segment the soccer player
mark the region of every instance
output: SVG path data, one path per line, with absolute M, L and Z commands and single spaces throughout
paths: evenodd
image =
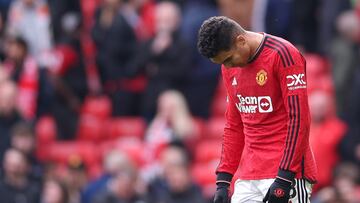
M 305 203 L 309 202 L 312 186 L 316 181 L 316 167 L 309 143 L 309 130 L 310 120 L 306 85 L 306 61 L 299 51 L 288 41 L 265 33 L 258 33 L 247 31 L 234 21 L 226 17 L 221 16 L 208 18 L 200 28 L 198 38 L 198 48 L 200 53 L 215 63 L 222 64 L 222 74 L 228 95 L 227 99 L 226 122 L 223 138 L 223 148 L 219 165 L 216 171 L 217 177 L 217 189 L 215 194 L 214 203 L 229 203 L 229 187 L 235 172 L 239 169 L 239 178 L 235 183 L 234 192 L 231 198 L 231 203 L 256 202 L 283 203 Z

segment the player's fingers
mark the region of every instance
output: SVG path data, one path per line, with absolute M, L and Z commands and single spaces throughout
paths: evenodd
M 223 198 L 217 195 L 214 197 L 214 203 L 223 203 L 222 198 L 223 200 Z
M 263 201 L 265 203 L 269 200 L 269 194 L 270 196 L 269 191 L 271 190 L 268 190 L 267 193 L 264 198 Z

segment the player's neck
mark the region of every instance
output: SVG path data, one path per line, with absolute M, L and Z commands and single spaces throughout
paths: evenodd
M 249 61 L 251 61 L 257 53 L 259 50 L 263 41 L 264 37 L 265 37 L 264 34 L 248 31 L 247 30 L 247 34 L 250 40 L 249 42 L 250 46 L 250 54 Z

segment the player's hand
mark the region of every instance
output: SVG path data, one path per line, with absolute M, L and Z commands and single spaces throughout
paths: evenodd
M 217 179 L 216 183 L 217 187 L 214 199 L 214 203 L 228 203 L 230 202 L 229 193 L 229 189 L 233 175 L 225 172 L 220 172 L 218 173 L 217 174 Z
M 293 187 L 293 182 L 295 174 L 291 172 L 285 171 L 279 171 L 279 173 L 273 184 L 270 187 L 264 199 L 263 200 L 264 203 L 268 202 L 269 203 L 288 203 L 290 198 L 292 198 L 295 194 L 294 185 Z M 292 195 L 289 194 L 292 193 Z
M 217 187 L 214 199 L 214 203 L 229 203 L 229 186 L 231 186 L 227 183 L 217 183 Z

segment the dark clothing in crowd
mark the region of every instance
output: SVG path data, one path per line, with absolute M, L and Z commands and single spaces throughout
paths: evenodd
M 2 163 L 3 157 L 5 152 L 9 147 L 10 149 L 11 132 L 11 128 L 17 123 L 21 122 L 22 120 L 19 114 L 15 112 L 10 115 L 6 116 L 4 115 L 0 115 L 0 163 Z
M 308 52 L 318 52 L 319 50 L 318 44 L 315 42 L 318 42 L 318 21 L 316 17 L 319 5 L 319 0 L 295 0 L 293 4 L 294 8 L 294 12 L 292 35 L 290 39 L 294 45 L 300 45 Z
M 57 43 L 63 40 L 66 34 L 64 32 L 64 25 L 66 26 L 70 26 L 72 20 L 76 20 L 80 21 L 81 15 L 80 1 L 78 0 L 48 0 L 49 8 L 50 8 L 51 20 L 52 27 L 54 40 Z M 68 19 L 64 19 L 65 15 Z M 67 22 L 63 22 L 66 21 L 67 20 Z
M 58 131 L 58 135 L 60 139 L 73 139 L 77 130 L 78 120 L 79 118 L 80 106 L 88 92 L 87 85 L 87 81 L 84 62 L 83 63 L 81 54 L 78 54 L 73 62 L 68 66 L 70 66 L 67 71 L 60 75 L 57 75 L 54 82 L 56 87 L 54 102 L 52 104 L 52 113 L 56 121 Z M 80 44 L 75 42 L 71 45 L 66 45 L 77 53 L 81 53 L 80 50 Z
M 137 46 L 137 38 L 133 28 L 125 15 L 119 12 L 114 18 L 112 24 L 108 27 L 101 26 L 100 18 L 102 10 L 100 8 L 95 15 L 95 24 L 92 30 L 92 36 L 95 42 L 97 50 L 97 55 L 96 60 L 100 76 L 105 92 L 109 94 L 112 99 L 113 107 L 113 115 L 118 116 L 127 116 L 136 114 L 137 108 L 138 94 L 124 87 L 123 86 L 124 80 L 128 79 L 128 72 L 125 67 L 134 54 Z
M 178 34 L 173 34 L 172 39 L 172 43 L 162 53 L 158 54 L 153 53 L 152 48 L 154 38 L 144 43 L 137 52 L 137 54 L 130 65 L 130 69 L 135 70 L 136 74 L 140 72 L 144 73 L 148 80 L 148 82 L 143 95 L 141 106 L 141 113 L 146 119 L 151 120 L 155 114 L 157 105 L 158 96 L 166 90 L 173 89 L 182 90 L 184 86 L 186 75 L 191 68 L 190 63 L 190 55 L 187 43 L 180 38 Z
M 125 200 L 121 199 L 112 193 L 106 190 L 106 191 L 103 192 L 98 194 L 98 196 L 96 196 L 94 201 L 91 203 L 146 203 L 146 201 L 142 198 L 138 196 L 136 196 L 132 198 L 129 200 Z
M 289 38 L 291 30 L 290 31 L 291 25 L 291 15 L 293 12 L 293 2 L 295 1 L 283 0 L 268 0 L 267 4 L 265 22 L 266 32 L 273 35 L 287 39 Z
M 206 201 L 202 195 L 202 192 L 199 186 L 192 184 L 184 191 L 182 192 L 172 192 L 169 187 L 167 183 L 165 181 L 157 179 L 149 185 L 149 202 L 152 203 L 160 203 L 158 202 L 167 203 L 190 203 L 188 202 L 195 203 L 205 203 Z
M 213 63 L 209 60 L 199 54 L 197 47 L 197 33 L 203 21 L 212 16 L 218 15 L 218 11 L 215 4 L 205 0 L 196 0 L 192 1 L 189 1 L 185 4 L 181 32 L 182 38 L 187 41 L 190 47 L 191 59 L 191 67 L 187 75 L 184 90 L 184 94 L 186 97 L 192 115 L 203 118 L 210 118 L 210 108 L 218 82 L 220 70 L 219 65 Z
M 348 94 L 348 99 L 345 112 L 347 112 L 345 118 L 349 126 L 349 130 L 347 134 L 343 138 L 340 144 L 340 155 L 342 159 L 346 161 L 350 161 L 354 163 L 360 164 L 360 159 L 358 151 L 360 147 L 360 129 L 359 125 L 360 119 L 360 106 L 359 108 L 360 98 L 359 92 L 360 84 L 360 71 L 358 68 L 355 75 L 353 79 L 352 87 Z
M 116 81 L 121 79 L 127 76 L 126 74 L 125 65 L 128 61 L 133 55 L 136 47 L 137 41 L 135 33 L 133 29 L 127 20 L 120 12 L 114 17 L 112 25 L 107 28 L 100 24 L 100 16 L 102 11 L 98 10 L 95 15 L 95 24 L 92 31 L 92 35 L 96 45 L 97 49 L 97 63 L 101 76 L 102 82 Z
M 4 203 L 38 203 L 40 199 L 40 194 L 41 188 L 37 183 L 29 181 L 24 187 L 18 188 L 20 187 L 15 187 L 3 180 L 1 181 L 0 182 L 0 192 L 1 202 Z

